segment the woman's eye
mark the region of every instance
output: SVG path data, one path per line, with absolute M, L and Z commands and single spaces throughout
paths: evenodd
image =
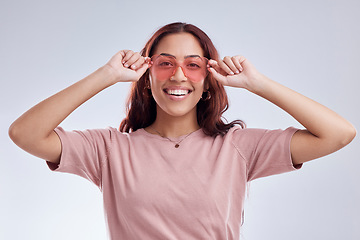
M 159 66 L 165 67 L 169 67 L 173 65 L 171 62 L 161 62 L 160 61 Z
M 193 68 L 199 68 L 201 67 L 197 64 L 195 63 L 190 63 L 189 62 L 188 67 Z

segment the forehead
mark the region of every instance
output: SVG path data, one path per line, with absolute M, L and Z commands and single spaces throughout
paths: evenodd
M 189 55 L 198 55 L 203 56 L 204 54 L 203 50 L 197 38 L 195 38 L 192 34 L 184 32 L 180 33 L 177 33 L 168 35 L 161 39 L 156 48 L 154 52 L 154 54 L 158 54 L 165 53 L 173 55 L 177 57 L 181 57 Z

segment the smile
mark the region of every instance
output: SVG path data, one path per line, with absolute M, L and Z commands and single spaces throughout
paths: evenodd
M 190 93 L 191 91 L 192 90 L 176 89 L 164 89 L 164 92 L 170 95 L 177 96 L 184 96 Z
M 175 101 L 181 101 L 185 99 L 189 96 L 192 91 L 192 90 L 185 88 L 173 87 L 169 87 L 171 88 L 167 88 L 163 89 L 164 92 L 170 100 Z

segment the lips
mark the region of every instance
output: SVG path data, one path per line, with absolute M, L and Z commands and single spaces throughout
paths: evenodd
M 186 95 L 190 93 L 190 90 L 178 90 L 180 89 L 174 90 L 164 89 L 164 92 L 170 95 L 178 96 L 182 96 Z
M 172 86 L 170 87 L 164 88 L 163 90 L 166 95 L 170 100 L 175 101 L 181 101 L 185 99 L 190 95 L 193 90 L 190 89 L 185 87 L 177 86 Z
M 169 95 L 176 96 L 184 96 L 192 92 L 192 90 L 186 88 L 178 87 L 170 87 L 172 88 L 167 88 L 163 89 L 164 92 Z

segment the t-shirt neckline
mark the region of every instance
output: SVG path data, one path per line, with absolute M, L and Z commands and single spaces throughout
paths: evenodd
M 187 134 L 177 137 L 172 137 L 166 138 L 168 137 L 163 137 L 157 134 L 153 134 L 148 132 L 143 128 L 136 130 L 143 134 L 147 136 L 161 140 L 165 140 L 168 141 L 169 139 L 176 142 L 177 141 L 179 141 L 185 138 L 190 138 L 204 134 L 202 130 L 202 128 L 200 128 L 189 134 Z

